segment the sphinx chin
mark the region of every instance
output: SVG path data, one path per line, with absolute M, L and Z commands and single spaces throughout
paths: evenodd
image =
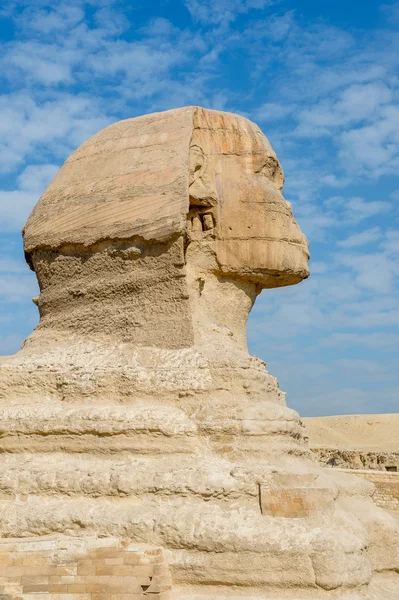
M 320 468 L 308 449 L 305 429 L 297 413 L 286 406 L 285 396 L 263 362 L 247 353 L 246 326 L 249 313 L 261 289 L 297 284 L 308 276 L 308 244 L 282 195 L 283 173 L 273 149 L 258 127 L 243 117 L 193 106 L 121 121 L 96 134 L 73 153 L 39 200 L 24 229 L 25 253 L 39 281 L 40 323 L 17 355 L 0 359 L 0 555 L 7 565 L 0 592 L 11 598 L 40 594 L 68 594 L 68 600 L 107 598 L 218 599 L 394 599 L 398 587 L 399 547 L 397 521 L 372 503 L 373 487 L 353 476 Z

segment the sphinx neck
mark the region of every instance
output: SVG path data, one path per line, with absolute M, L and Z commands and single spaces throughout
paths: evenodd
M 56 251 L 38 250 L 32 257 L 41 292 L 39 299 L 40 323 L 32 338 L 42 343 L 47 336 L 63 345 L 73 339 L 94 340 L 106 345 L 125 344 L 170 349 L 198 348 L 203 353 L 212 355 L 237 351 L 247 353 L 246 338 L 247 318 L 257 293 L 255 287 L 249 283 L 222 278 L 206 268 L 193 252 L 187 252 L 182 237 L 166 243 L 153 243 L 133 241 L 105 243 L 89 248 L 70 246 Z
M 94 247 L 86 248 L 71 246 L 55 251 L 37 251 L 33 256 L 33 265 L 37 275 L 41 292 L 38 302 L 40 314 L 40 323 L 33 337 L 57 336 L 62 344 L 71 336 L 83 340 L 92 339 L 102 344 L 111 346 L 122 343 L 144 346 L 171 348 L 183 348 L 193 345 L 194 339 L 185 273 L 185 266 L 182 239 L 178 238 L 167 243 L 152 243 L 136 241 L 123 241 L 99 244 Z

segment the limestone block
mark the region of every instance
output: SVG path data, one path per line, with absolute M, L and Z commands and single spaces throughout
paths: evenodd
M 334 495 L 331 489 L 313 488 L 288 488 L 272 489 L 261 486 L 260 491 L 261 505 L 262 513 L 271 515 L 276 517 L 293 518 L 304 518 L 318 515 L 327 511 L 332 513 L 334 509 Z

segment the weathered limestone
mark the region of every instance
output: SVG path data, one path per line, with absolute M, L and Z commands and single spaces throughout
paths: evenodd
M 26 577 L 41 578 L 40 572 L 25 574 L 23 562 L 11 571 L 26 538 L 51 543 L 43 578 L 52 578 L 60 544 L 67 544 L 62 558 L 77 566 L 67 585 L 87 586 L 64 591 L 74 599 L 124 598 L 160 594 L 161 600 L 249 599 L 393 599 L 398 580 L 399 550 L 397 522 L 371 502 L 372 484 L 347 474 L 320 469 L 307 447 L 303 425 L 261 360 L 247 355 L 246 318 L 261 289 L 295 284 L 308 276 L 308 245 L 281 193 L 284 177 L 274 152 L 257 126 L 237 115 L 190 107 L 119 122 L 94 136 L 69 158 L 36 206 L 24 230 L 26 257 L 40 281 L 40 323 L 17 355 L 0 359 L 0 370 L 0 536 L 15 546 L 5 552 L 4 593 L 25 594 Z M 125 590 L 118 578 L 129 569 L 102 575 L 97 569 L 127 565 L 123 551 L 131 545 L 162 557 L 156 588 Z M 98 556 L 90 574 L 78 573 L 75 543 L 80 543 L 86 557 L 93 540 L 119 548 L 113 565 Z M 35 581 L 51 599 L 50 580 Z

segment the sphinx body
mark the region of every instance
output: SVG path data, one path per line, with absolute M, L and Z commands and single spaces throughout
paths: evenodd
M 38 278 L 40 323 L 16 356 L 0 358 L 0 443 L 3 458 L 0 468 L 0 552 L 24 555 L 28 543 L 46 557 L 33 591 L 51 594 L 52 583 L 60 593 L 86 594 L 85 599 L 125 595 L 174 599 L 297 598 L 393 599 L 398 582 L 399 546 L 395 520 L 372 504 L 372 486 L 354 476 L 323 470 L 313 461 L 306 443 L 306 433 L 296 412 L 287 408 L 284 395 L 262 361 L 247 354 L 246 320 L 261 289 L 297 284 L 308 276 L 308 244 L 282 195 L 283 173 L 273 149 L 257 126 L 240 116 L 192 107 L 122 121 L 98 133 L 72 154 L 37 204 L 24 229 L 25 257 Z M 5 593 L 28 594 L 20 571 L 4 576 Z M 62 560 L 74 564 L 68 582 L 50 581 Z

